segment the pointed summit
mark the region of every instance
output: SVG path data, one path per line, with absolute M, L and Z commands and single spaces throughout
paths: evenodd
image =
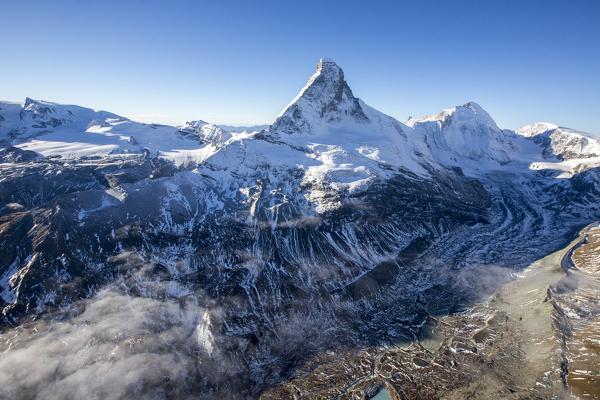
M 357 122 L 367 122 L 368 118 L 362 108 L 360 100 L 354 96 L 344 77 L 343 71 L 331 58 L 320 58 L 315 73 L 311 76 L 306 85 L 285 109 L 277 117 L 271 128 L 272 132 L 291 133 L 305 132 L 314 133 L 324 124 L 335 124 L 347 119 Z
M 343 80 L 343 71 L 332 58 L 322 57 L 317 64 L 317 72 L 332 74 L 336 74 L 340 78 Z

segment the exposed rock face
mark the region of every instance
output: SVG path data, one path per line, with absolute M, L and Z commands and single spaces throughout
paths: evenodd
M 331 59 L 323 58 L 319 62 L 315 73 L 309 80 L 307 84 L 287 108 L 278 116 L 271 129 L 274 132 L 294 133 L 303 131 L 308 132 L 316 132 L 322 123 L 332 123 L 345 121 L 364 122 L 369 120 L 361 107 L 360 100 L 354 96 L 344 77 L 342 69 Z
M 59 114 L 53 106 L 27 98 L 23 107 L 20 113 L 20 120 L 30 122 L 34 128 L 54 128 L 68 124 L 72 121 L 68 118 L 73 114 L 69 109 L 65 114 Z
M 55 316 L 76 327 L 90 323 L 85 308 L 127 296 L 152 303 L 152 314 L 177 317 L 178 332 L 169 331 L 164 320 L 151 328 L 167 333 L 192 373 L 171 376 L 183 385 L 168 383 L 166 397 L 178 395 L 178 387 L 211 397 L 252 397 L 290 377 L 309 357 L 346 348 L 372 348 L 421 336 L 429 316 L 455 313 L 483 296 L 510 271 L 514 271 L 563 244 L 571 230 L 599 216 L 600 179 L 597 167 L 586 164 L 569 179 L 558 179 L 553 170 L 529 169 L 530 162 L 543 160 L 543 149 L 534 140 L 499 128 L 482 108 L 473 103 L 405 124 L 371 108 L 353 95 L 339 66 L 324 58 L 304 89 L 267 130 L 239 134 L 198 120 L 179 128 L 139 124 L 117 116 L 31 101 L 22 106 L 20 138 L 0 152 L 0 249 L 0 322 L 5 329 L 40 316 Z M 61 158 L 50 144 L 60 140 L 75 155 Z M 136 334 L 113 346 L 145 341 Z M 162 387 L 153 375 L 149 387 Z M 25 138 L 39 132 L 35 142 Z

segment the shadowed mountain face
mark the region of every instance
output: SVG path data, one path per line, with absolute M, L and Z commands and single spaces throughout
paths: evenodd
M 600 179 L 595 139 L 563 128 L 538 134 L 526 126 L 518 132 L 502 130 L 478 104 L 470 103 L 404 124 L 372 108 L 353 95 L 339 66 L 325 58 L 300 93 L 267 130 L 236 132 L 198 120 L 179 128 L 140 124 L 109 113 L 27 99 L 25 105 L 0 105 L 0 133 L 7 144 L 0 152 L 0 262 L 1 349 L 6 351 L 0 365 L 0 398 L 138 397 L 150 394 L 157 398 L 253 398 L 291 378 L 314 356 L 399 344 L 427 335 L 432 318 L 457 315 L 494 291 L 512 273 L 566 244 L 575 230 L 599 217 Z M 115 373 L 109 384 L 91 378 L 107 368 Z M 31 354 L 45 361 L 35 366 Z

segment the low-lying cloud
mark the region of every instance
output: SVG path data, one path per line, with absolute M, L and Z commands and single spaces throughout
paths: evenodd
M 286 372 L 290 361 L 321 348 L 327 343 L 336 340 L 331 330 L 334 324 L 328 311 L 315 307 L 300 307 L 272 314 L 263 312 L 270 320 L 262 321 L 253 316 L 247 301 L 234 296 L 221 296 L 218 303 L 201 290 L 193 288 L 175 279 L 161 280 L 150 272 L 153 266 L 130 256 L 122 259 L 134 270 L 129 277 L 122 276 L 114 283 L 98 292 L 94 297 L 77 302 L 59 312 L 8 330 L 0 334 L 0 399 L 14 400 L 31 399 L 49 400 L 60 399 L 224 399 L 255 398 L 265 387 L 278 382 Z
M 108 399 L 141 398 L 149 399 L 186 398 L 219 380 L 228 378 L 228 373 L 236 374 L 236 367 L 220 356 L 212 331 L 215 312 L 199 305 L 190 296 L 188 300 L 132 297 L 112 289 L 104 289 L 91 299 L 77 305 L 84 310 L 77 315 L 59 320 L 45 320 L 32 323 L 6 332 L 0 336 L 0 399 Z

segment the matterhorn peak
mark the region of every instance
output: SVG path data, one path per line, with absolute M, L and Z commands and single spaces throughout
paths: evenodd
M 319 61 L 319 64 L 326 63 L 332 63 L 337 65 L 333 59 L 334 58 L 326 57 L 321 57 Z
M 323 57 L 318 62 L 315 73 L 310 77 L 306 85 L 285 109 L 280 113 L 271 127 L 271 132 L 294 133 L 302 132 L 314 133 L 324 124 L 335 124 L 347 119 L 356 122 L 366 122 L 368 118 L 362 108 L 360 100 L 354 96 L 344 77 L 343 71 L 332 59 Z
M 321 57 L 317 65 L 317 69 L 316 72 L 319 73 L 323 73 L 324 70 L 328 72 L 337 73 L 337 74 L 341 74 L 341 78 L 343 79 L 343 72 L 342 70 L 332 58 L 325 57 Z

